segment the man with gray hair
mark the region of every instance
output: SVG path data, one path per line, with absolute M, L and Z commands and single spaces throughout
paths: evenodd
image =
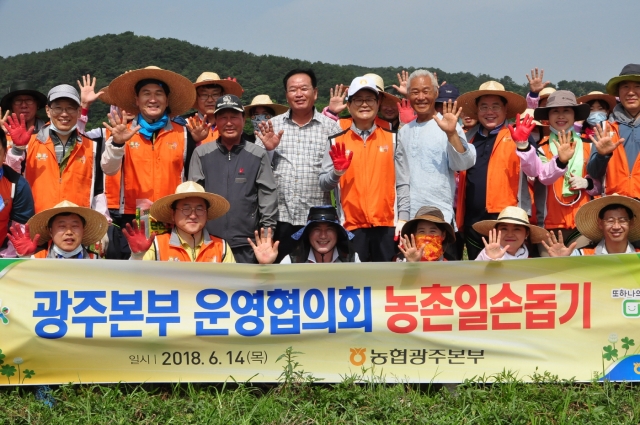
M 458 121 L 461 111 L 456 102 L 443 102 L 442 113 L 436 112 L 435 105 L 439 90 L 435 76 L 427 70 L 420 69 L 413 72 L 409 77 L 407 85 L 407 94 L 411 105 L 418 116 L 399 130 L 398 137 L 407 155 L 410 175 L 409 185 L 410 189 L 410 215 L 414 217 L 421 206 L 430 205 L 438 207 L 443 213 L 446 223 L 454 224 L 454 215 L 455 173 L 473 167 L 476 157 L 475 147 L 467 142 L 464 132 Z M 460 259 L 451 253 L 448 259 Z

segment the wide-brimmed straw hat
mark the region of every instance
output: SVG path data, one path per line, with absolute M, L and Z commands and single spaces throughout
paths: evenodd
M 446 230 L 446 237 L 444 241 L 445 244 L 451 243 L 455 241 L 455 232 L 451 224 L 445 221 L 443 213 L 439 208 L 431 206 L 423 206 L 418 211 L 414 219 L 410 220 L 402 227 L 401 234 L 404 235 L 414 234 L 418 225 L 419 221 L 423 220 L 443 225 Z
M 250 104 L 244 106 L 245 112 L 248 114 L 252 108 L 260 106 L 272 109 L 276 115 L 282 114 L 289 110 L 289 107 L 279 104 L 273 102 L 269 96 L 270 95 L 262 94 L 254 97 Z
M 632 242 L 640 239 L 640 202 L 632 198 L 615 194 L 595 199 L 585 204 L 577 211 L 575 219 L 576 226 L 580 233 L 593 242 L 598 242 L 603 239 L 604 233 L 598 226 L 599 213 L 604 207 L 614 204 L 619 204 L 628 207 L 632 212 L 635 218 L 629 231 L 628 240 Z
M 636 81 L 640 82 L 640 64 L 626 64 L 623 68 L 619 75 L 619 76 L 611 78 L 607 83 L 606 87 L 607 93 L 614 96 L 618 96 L 618 86 L 620 82 L 627 81 Z
M 483 235 L 488 236 L 491 230 L 501 223 L 509 223 L 528 227 L 530 232 L 530 241 L 535 244 L 540 242 L 548 237 L 548 231 L 538 226 L 530 224 L 527 214 L 523 209 L 517 207 L 509 206 L 502 210 L 497 220 L 485 220 L 478 222 L 473 225 L 473 229 Z
M 155 79 L 163 82 L 169 87 L 168 104 L 171 110 L 171 116 L 181 115 L 191 109 L 195 103 L 196 93 L 193 85 L 186 77 L 171 71 L 162 69 L 155 66 L 151 66 L 144 68 L 126 72 L 113 80 L 109 85 L 109 96 L 113 104 L 126 111 L 135 114 L 139 113 L 139 109 L 135 102 L 136 95 L 135 86 L 138 82 L 147 79 Z
M 225 79 L 221 79 L 217 73 L 211 72 L 203 72 L 196 80 L 193 84 L 194 88 L 197 88 L 204 85 L 210 85 L 215 84 L 221 86 L 223 89 L 223 94 L 232 94 L 238 97 L 242 97 L 244 91 L 241 85 L 235 81 Z M 196 108 L 197 104 L 194 104 L 194 108 Z
M 394 103 L 398 103 L 402 100 L 400 98 L 390 93 L 385 91 L 385 87 L 383 78 L 376 74 L 372 73 L 368 73 L 363 76 L 368 77 L 372 79 L 379 91 L 380 95 L 384 98 L 396 102 Z
M 47 242 L 52 238 L 48 228 L 49 221 L 56 215 L 64 213 L 71 213 L 76 214 L 85 220 L 83 239 L 81 243 L 86 246 L 93 244 L 101 240 L 107 232 L 108 222 L 105 216 L 98 212 L 89 208 L 81 207 L 69 201 L 63 201 L 54 207 L 43 211 L 33 216 L 27 223 L 29 225 L 31 235 L 35 236 L 36 234 L 40 234 L 40 242 Z
M 541 99 L 549 97 L 550 95 L 556 91 L 556 89 L 552 87 L 545 87 L 539 92 L 538 97 Z
M 479 90 L 466 93 L 457 98 L 458 106 L 463 108 L 463 112 L 472 118 L 477 119 L 477 110 L 476 99 L 482 96 L 493 95 L 500 96 L 506 99 L 507 102 L 506 109 L 507 107 L 506 118 L 509 119 L 515 118 L 516 114 L 523 112 L 527 107 L 526 99 L 517 93 L 506 91 L 504 87 L 501 83 L 494 81 L 487 81 L 480 86 Z
M 108 105 L 114 105 L 113 101 L 109 95 L 109 85 L 104 87 L 97 91 L 99 92 L 102 91 L 103 93 L 99 95 L 99 99 L 103 102 Z
M 47 102 L 47 96 L 34 88 L 36 87 L 29 81 L 17 81 L 10 85 L 8 93 L 5 94 L 0 101 L 0 107 L 4 111 L 11 111 L 13 98 L 19 95 L 30 95 L 36 100 L 38 109 L 43 108 Z
M 565 90 L 558 90 L 551 94 L 545 107 L 539 107 L 534 110 L 534 118 L 537 120 L 549 120 L 549 111 L 554 108 L 564 107 L 568 107 L 574 110 L 574 121 L 580 121 L 584 120 L 590 115 L 590 105 L 584 103 L 579 105 L 575 96 L 572 92 Z
M 527 115 L 531 115 L 529 116 L 534 117 L 534 109 L 530 108 L 527 108 L 525 111 L 520 114 L 520 116 L 521 122 L 525 117 Z M 534 119 L 533 122 L 535 125 L 540 126 L 548 126 L 548 123 L 546 124 L 541 123 L 541 122 Z
M 187 181 L 177 186 L 175 194 L 162 197 L 152 204 L 150 210 L 150 214 L 156 221 L 167 223 L 173 223 L 173 211 L 171 207 L 174 202 L 183 199 L 191 197 L 198 197 L 203 199 L 207 202 L 209 206 L 207 210 L 207 220 L 212 220 L 226 214 L 230 207 L 229 202 L 224 197 L 212 193 L 206 192 L 202 186 L 192 181 Z
M 600 91 L 593 91 L 585 95 L 577 98 L 578 103 L 587 103 L 594 100 L 597 100 L 601 102 L 605 102 L 609 106 L 609 110 L 612 111 L 617 104 L 617 100 L 616 100 L 615 96 L 610 95 L 604 93 Z

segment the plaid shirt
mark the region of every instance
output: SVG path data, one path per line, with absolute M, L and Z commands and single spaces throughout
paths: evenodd
M 277 148 L 269 153 L 272 158 L 272 165 L 278 189 L 278 197 L 279 221 L 295 225 L 306 225 L 309 210 L 312 206 L 327 205 L 331 203 L 330 192 L 325 192 L 320 189 L 319 178 L 323 158 L 328 142 L 328 137 L 342 131 L 338 123 L 314 110 L 314 115 L 310 122 L 301 127 L 290 118 L 291 111 L 286 112 L 271 119 L 275 133 L 285 130 Z M 262 143 L 258 137 L 255 144 L 264 147 Z

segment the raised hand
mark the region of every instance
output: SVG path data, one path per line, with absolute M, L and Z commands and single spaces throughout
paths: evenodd
M 249 237 L 247 239 L 254 252 L 259 264 L 271 264 L 277 259 L 278 251 L 279 241 L 273 242 L 271 237 L 273 237 L 271 228 L 261 228 L 262 238 L 257 230 L 254 233 L 256 242 L 254 243 Z
M 415 112 L 410 103 L 408 99 L 403 99 L 397 105 L 399 112 L 399 119 L 404 125 L 414 120 L 416 115 Z
M 618 146 L 622 144 L 625 140 L 624 138 L 619 139 L 615 144 L 612 140 L 608 121 L 604 121 L 602 130 L 598 124 L 593 127 L 594 135 L 589 136 L 594 146 L 595 146 L 599 155 L 605 156 L 611 154 Z
M 156 232 L 153 232 L 147 240 L 145 229 L 145 222 L 141 221 L 139 227 L 135 219 L 131 224 L 127 223 L 125 228 L 121 230 L 127 241 L 132 253 L 137 254 L 145 253 L 151 246 L 156 236 Z
M 346 152 L 344 143 L 339 142 L 331 146 L 329 154 L 333 162 L 334 168 L 334 172 L 339 176 L 343 175 L 347 170 L 350 165 L 353 156 L 353 152 L 347 151 Z
M 517 113 L 516 119 L 514 124 L 509 124 L 508 127 L 513 141 L 522 144 L 526 141 L 528 145 L 528 139 L 531 133 L 536 126 L 533 122 L 533 118 L 529 114 L 525 115 L 521 122 L 521 115 Z
M 501 232 L 495 229 L 491 229 L 488 236 L 489 238 L 489 243 L 483 236 L 482 239 L 485 246 L 485 252 L 490 259 L 495 260 L 501 259 L 506 253 L 510 246 L 508 245 L 503 248 L 502 249 L 499 242 L 501 238 Z
M 5 126 L 5 122 L 8 117 L 10 113 L 10 111 L 9 110 L 5 111 L 4 116 L 2 113 L 2 108 L 0 108 L 0 128 L 6 133 L 8 133 L 8 131 L 6 127 Z
M 335 90 L 331 88 L 330 91 L 330 101 L 328 107 L 329 111 L 337 115 L 347 108 L 347 104 L 345 103 L 345 99 L 347 95 L 348 89 L 341 84 L 335 86 Z
M 564 245 L 562 232 L 558 230 L 558 238 L 554 235 L 553 231 L 550 231 L 546 243 L 543 239 L 542 244 L 548 251 L 550 257 L 556 257 L 569 256 L 574 250 L 577 245 L 577 241 L 572 243 L 568 248 Z
M 539 72 L 538 68 L 536 68 L 531 70 L 531 76 L 525 74 L 530 86 L 530 91 L 533 93 L 538 93 L 548 85 L 551 83 L 548 81 L 544 82 L 544 71 L 542 68 Z
M 281 130 L 277 133 L 274 132 L 273 126 L 271 120 L 261 122 L 258 126 L 258 130 L 255 131 L 255 135 L 261 140 L 267 151 L 270 151 L 276 149 L 280 142 L 283 134 L 284 134 L 284 130 Z
M 186 126 L 195 142 L 198 143 L 202 142 L 209 134 L 210 124 L 206 123 L 205 121 L 200 119 L 197 114 L 189 119 L 188 117 Z
M 24 114 L 20 114 L 19 120 L 15 113 L 7 116 L 6 120 L 4 125 L 12 139 L 14 146 L 21 148 L 26 147 L 29 142 L 34 130 L 34 126 L 31 126 L 28 130 L 26 127 L 26 122 Z
M 409 74 L 407 71 L 404 70 L 397 74 L 398 82 L 399 85 L 393 85 L 392 87 L 397 90 L 399 94 L 406 97 L 407 95 L 407 86 Z
M 7 236 L 14 247 L 17 253 L 21 257 L 25 257 L 34 254 L 37 248 L 40 235 L 38 234 L 31 240 L 29 225 L 25 224 L 24 233 L 18 223 L 14 223 L 14 225 L 9 228 L 10 233 Z
M 410 238 L 405 235 L 401 236 L 401 241 L 398 247 L 401 252 L 404 256 L 407 262 L 420 262 L 424 252 L 424 247 L 418 249 L 416 244 L 414 235 L 411 233 Z
M 434 119 L 439 127 L 443 131 L 448 135 L 450 135 L 456 132 L 456 127 L 457 123 L 462 111 L 462 108 L 457 106 L 457 101 L 452 103 L 450 99 L 448 102 L 443 102 L 443 109 L 442 113 L 443 117 L 441 120 L 437 115 L 434 115 Z
M 566 163 L 573 157 L 576 148 L 575 143 L 573 140 L 573 136 L 571 131 L 566 132 L 564 130 L 558 133 L 558 141 L 554 141 L 558 151 L 558 157 L 561 162 Z
M 141 127 L 138 125 L 134 127 L 127 126 L 126 111 L 123 110 L 118 113 L 114 111 L 108 114 L 109 124 L 103 122 L 103 124 L 112 134 L 114 144 L 122 145 L 132 138 L 137 133 Z
M 90 105 L 96 101 L 100 95 L 105 92 L 102 91 L 95 93 L 96 78 L 91 79 L 91 77 L 88 73 L 86 76 L 82 75 L 82 82 L 79 80 L 76 81 L 80 89 L 81 107 L 88 109 Z

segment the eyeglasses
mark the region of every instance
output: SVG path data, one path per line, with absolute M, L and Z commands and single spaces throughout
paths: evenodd
M 625 226 L 629 224 L 631 220 L 629 218 L 621 217 L 610 217 L 606 219 L 603 219 L 603 221 L 606 225 L 611 226 L 617 223 L 622 226 Z
M 76 115 L 78 112 L 78 108 L 70 107 L 63 108 L 61 107 L 50 107 L 49 109 L 53 115 L 57 116 L 62 114 L 63 112 L 69 115 Z
M 366 104 L 370 106 L 374 106 L 377 104 L 378 100 L 377 98 L 357 98 L 350 101 L 356 106 L 359 107 L 366 103 Z
M 35 100 L 30 98 L 28 99 L 13 99 L 12 103 L 15 105 L 25 104 L 28 106 L 33 106 L 31 105 L 35 104 Z
M 503 108 L 503 106 L 499 105 L 494 105 L 490 106 L 486 105 L 483 105 L 478 108 L 479 111 L 484 113 L 487 112 L 491 111 L 492 112 L 500 112 Z
M 183 215 L 187 217 L 191 216 L 195 210 L 195 212 L 196 216 L 200 217 L 206 214 L 207 210 L 205 207 L 201 206 L 195 207 L 195 208 L 187 206 L 184 207 L 180 209 L 180 210 Z
M 214 100 L 214 101 L 218 99 L 218 98 L 222 96 L 222 94 L 198 94 L 198 99 L 204 101 L 208 100 L 210 98 Z

